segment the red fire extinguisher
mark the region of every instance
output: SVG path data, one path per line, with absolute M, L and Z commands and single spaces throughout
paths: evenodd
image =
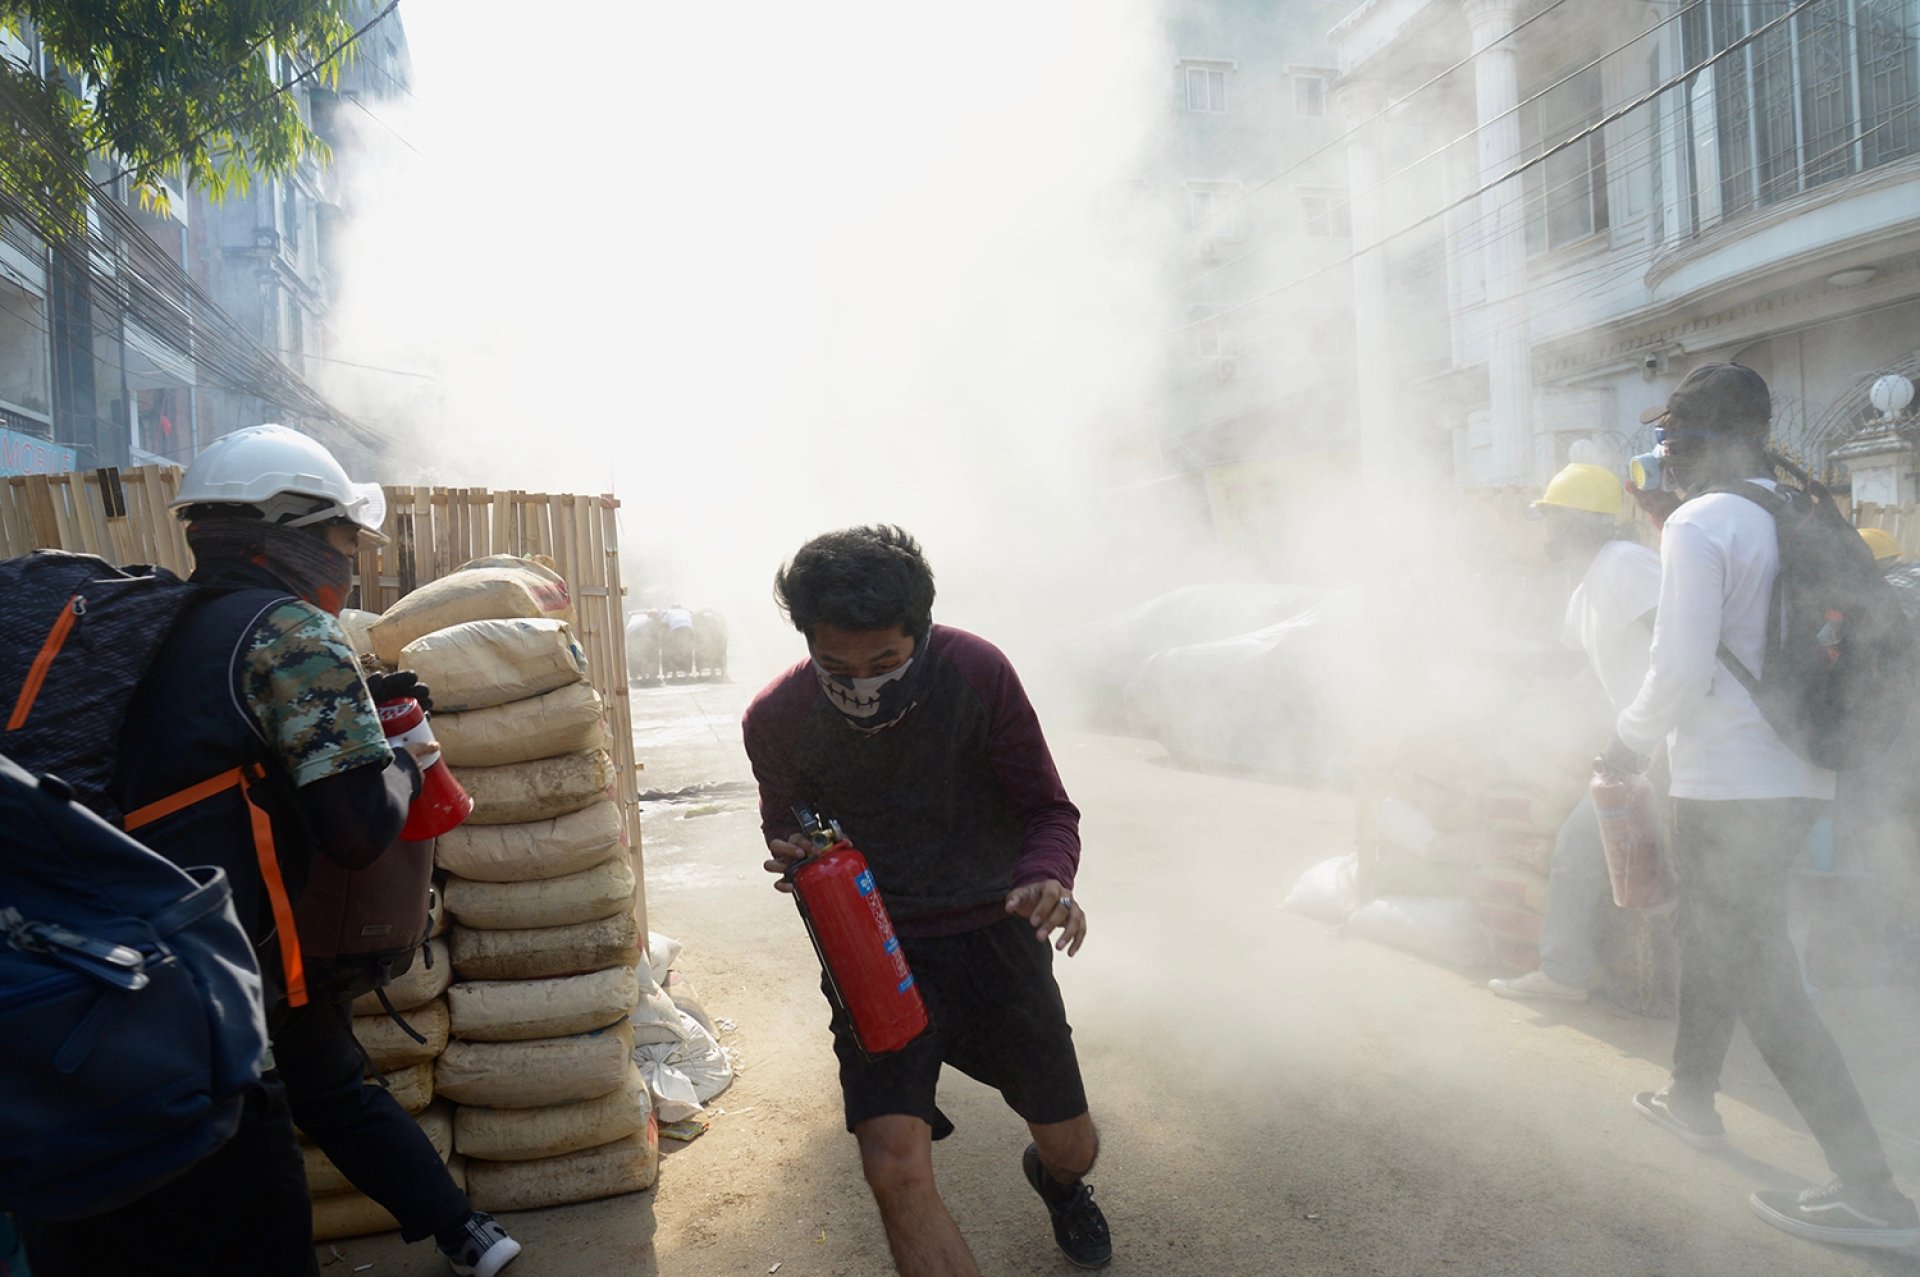
M 1621 908 L 1662 909 L 1674 900 L 1677 883 L 1656 808 L 1657 800 L 1653 787 L 1645 775 L 1619 776 L 1609 771 L 1602 760 L 1596 758 L 1589 790 L 1598 822 L 1615 904 Z
M 790 866 L 786 876 L 836 1002 L 848 1015 L 861 1051 L 870 1056 L 892 1053 L 908 1045 L 929 1027 L 927 1012 L 864 856 L 845 837 L 836 821 L 822 818 L 804 804 L 793 811 L 814 853 Z

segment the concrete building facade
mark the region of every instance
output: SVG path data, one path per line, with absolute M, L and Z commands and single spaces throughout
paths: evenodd
M 1157 420 L 1160 459 L 1222 543 L 1261 557 L 1279 556 L 1293 539 L 1273 521 L 1298 489 L 1335 482 L 1351 463 L 1354 437 L 1351 290 L 1343 263 L 1353 240 L 1328 27 L 1345 5 L 1274 0 L 1181 0 L 1168 8 L 1160 139 L 1134 194 L 1150 210 L 1168 310 L 1167 384 Z
M 217 205 L 201 191 L 170 184 L 157 207 L 140 202 L 110 156 L 88 163 L 97 194 L 84 237 L 64 245 L 41 234 L 33 191 L 0 191 L 0 475 L 156 462 L 184 464 L 213 438 L 245 425 L 276 419 L 302 426 L 338 445 L 328 424 L 286 405 L 319 402 L 302 384 L 308 359 L 324 351 L 326 315 L 339 265 L 328 253 L 343 214 L 335 173 L 310 160 L 288 178 L 257 181 L 251 191 Z M 404 32 L 394 12 L 364 32 L 334 89 L 306 79 L 288 90 L 340 164 L 354 159 L 349 133 L 337 127 L 340 111 L 407 91 L 408 65 Z M 59 75 L 28 23 L 17 33 L 0 32 L 0 56 L 36 76 Z M 264 378 L 247 340 L 260 344 L 285 370 Z M 293 84 L 310 64 L 281 55 L 276 78 Z M 352 20 L 365 24 L 375 11 L 365 2 Z
M 1362 365 L 1396 370 L 1363 407 L 1362 431 L 1391 459 L 1413 459 L 1417 473 L 1475 484 L 1537 482 L 1575 454 L 1617 464 L 1648 441 L 1638 416 L 1698 363 L 1731 358 L 1760 370 L 1775 390 L 1775 440 L 1799 460 L 1846 482 L 1848 445 L 1877 419 L 1867 389 L 1884 374 L 1915 372 L 1920 350 L 1920 10 L 1915 0 L 1820 0 L 1801 8 L 1768 0 L 1705 4 L 1556 4 L 1543 0 L 1374 0 L 1350 12 L 1332 31 L 1357 172 L 1355 221 L 1391 238 L 1382 269 L 1356 268 L 1356 329 Z M 1409 329 L 1443 332 L 1446 349 L 1404 359 Z

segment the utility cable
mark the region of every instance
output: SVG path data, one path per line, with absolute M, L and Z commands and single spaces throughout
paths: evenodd
M 1276 174 L 1259 182 L 1237 196 L 1231 208 L 1280 181 L 1303 166 L 1341 146 L 1369 126 L 1385 118 L 1394 107 L 1382 107 L 1379 111 L 1354 125 L 1344 133 L 1307 153 Z M 1512 38 L 1531 25 L 1561 7 L 1568 0 L 1552 0 L 1545 7 L 1517 24 L 1499 40 L 1481 49 L 1477 49 L 1410 90 L 1392 105 L 1396 107 L 1445 80 L 1496 45 Z
M 1220 315 L 1235 313 L 1283 294 L 1373 252 L 1380 251 L 1399 236 L 1430 223 L 1540 165 L 1557 154 L 1591 136 L 1727 56 L 1787 22 L 1820 0 L 1799 0 L 1789 10 L 1716 53 L 1542 151 L 1539 155 L 1517 164 L 1464 195 L 1418 217 L 1414 221 L 1365 246 L 1275 288 L 1221 309 Z M 1190 323 L 1172 330 L 1177 333 L 1196 326 Z
M 396 11 L 401 0 L 390 0 L 375 15 L 336 45 L 322 58 L 306 69 L 244 107 L 189 138 L 182 146 L 181 151 L 196 146 L 210 136 L 231 126 L 233 122 L 282 94 L 287 93 L 317 73 L 355 43 L 374 27 Z M 109 184 L 131 173 L 132 169 L 122 168 L 107 180 Z M 178 159 L 178 151 L 173 158 Z
M 91 202 L 101 221 L 117 231 L 129 258 L 145 258 L 148 271 L 135 273 L 170 307 L 196 302 L 215 326 L 196 325 L 192 314 L 182 315 L 186 333 L 202 340 L 181 345 L 198 363 L 227 359 L 228 376 L 256 387 L 252 392 L 280 406 L 328 422 L 367 445 L 385 443 L 385 437 L 341 412 L 270 352 L 266 346 L 242 328 L 175 260 L 163 253 L 128 210 L 87 176 L 84 162 L 66 153 L 56 138 L 28 112 L 9 102 L 26 131 L 39 137 L 50 159 L 77 175 L 94 194 Z M 103 277 L 116 280 L 122 263 L 105 253 L 94 237 L 86 236 L 83 251 L 93 266 L 91 283 L 98 285 Z M 39 211 L 51 225 L 61 220 L 48 192 L 14 191 L 14 198 L 22 207 Z M 114 295 L 131 309 L 131 290 Z M 9 93 L 0 83 L 0 99 Z M 70 245 L 56 251 L 72 253 Z
M 1494 125 L 1503 121 L 1599 66 L 1606 60 L 1630 49 L 1709 0 L 1693 0 L 1650 28 L 1637 34 L 1487 120 L 1477 122 L 1472 128 L 1374 183 L 1364 191 L 1347 193 L 1335 206 L 1350 209 L 1356 201 L 1383 189 L 1435 159 L 1443 157 Z M 1276 242 L 1274 237 L 1266 237 L 1252 247 L 1230 259 L 1212 266 L 1194 277 L 1198 281 L 1258 255 Z

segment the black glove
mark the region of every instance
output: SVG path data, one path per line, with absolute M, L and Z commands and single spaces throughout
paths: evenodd
M 1610 739 L 1604 750 L 1596 760 L 1597 767 L 1605 775 L 1616 778 L 1624 778 L 1645 773 L 1652 759 L 1634 752 L 1615 734 Z
M 367 675 L 367 683 L 376 705 L 394 699 L 410 697 L 416 701 L 423 713 L 429 714 L 433 711 L 429 687 L 420 681 L 418 675 L 414 671 L 402 670 L 390 673 L 372 673 Z

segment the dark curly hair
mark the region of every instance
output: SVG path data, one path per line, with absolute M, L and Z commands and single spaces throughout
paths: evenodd
M 896 627 L 915 638 L 926 632 L 935 595 L 934 576 L 917 540 L 897 525 L 868 525 L 825 533 L 810 540 L 777 572 L 774 581 L 775 601 L 797 630 L 811 639 L 816 625 L 823 623 L 854 630 L 878 630 Z

